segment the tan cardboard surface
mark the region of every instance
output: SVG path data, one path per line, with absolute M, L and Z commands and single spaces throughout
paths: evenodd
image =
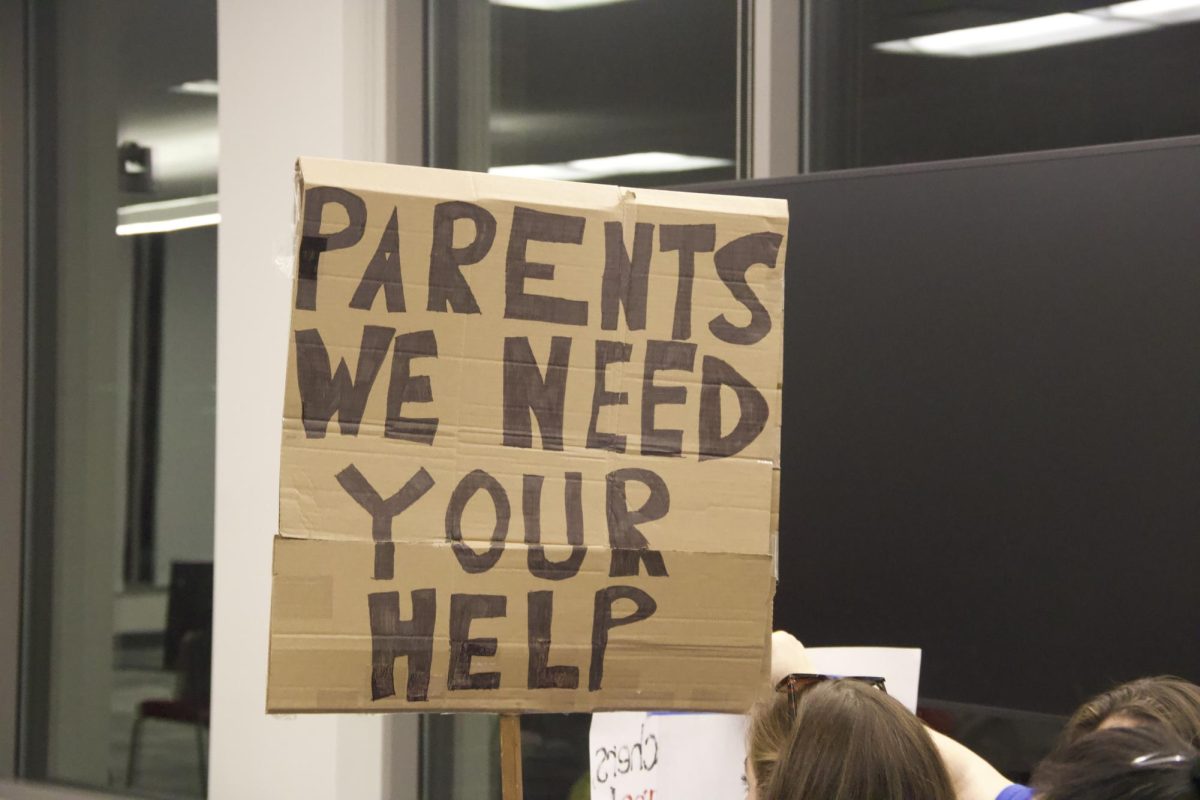
M 786 204 L 778 201 L 512 179 L 469 173 L 302 158 L 298 166 L 297 268 L 283 426 L 279 529 L 275 553 L 268 708 L 273 711 L 438 710 L 743 709 L 767 670 L 777 502 Z M 539 535 L 545 559 L 568 567 L 534 569 L 528 556 Z M 628 262 L 646 266 L 644 325 L 638 310 L 638 272 Z M 647 370 L 647 353 L 657 354 L 665 368 Z M 421 686 L 410 687 L 409 672 L 415 662 Z M 404 488 L 388 513 L 378 506 Z
M 440 709 L 588 711 L 598 709 L 656 709 L 735 710 L 743 708 L 743 692 L 730 689 L 760 687 L 764 616 L 769 617 L 772 592 L 769 557 L 679 553 L 670 557 L 672 587 L 668 595 L 654 585 L 660 579 L 641 575 L 626 582 L 654 594 L 659 610 L 643 621 L 613 630 L 604 659 L 601 689 L 588 692 L 594 592 L 610 584 L 607 554 L 590 550 L 578 576 L 553 586 L 529 580 L 523 546 L 509 546 L 494 569 L 480 575 L 448 574 L 437 591 L 506 595 L 506 616 L 475 620 L 471 636 L 498 639 L 495 657 L 473 657 L 471 672 L 500 671 L 499 689 L 445 691 L 450 655 L 448 614 L 439 613 L 434 630 L 429 705 Z M 277 539 L 272 627 L 272 660 L 268 703 L 275 711 L 347 711 L 412 709 L 405 697 L 408 659 L 396 658 L 393 677 L 396 696 L 371 700 L 371 632 L 364 608 L 367 595 L 382 588 L 370 579 L 372 556 L 370 544 Z M 581 690 L 528 690 L 528 591 L 554 591 L 549 664 L 578 668 Z M 398 582 L 402 592 L 428 585 L 419 577 L 446 570 L 443 547 L 400 543 L 396 556 L 414 576 Z M 704 619 L 696 619 L 688 608 L 704 609 Z M 401 614 L 412 612 L 404 601 Z

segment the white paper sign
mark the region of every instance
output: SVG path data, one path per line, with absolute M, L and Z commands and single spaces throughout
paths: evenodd
M 591 800 L 726 800 L 739 800 L 745 796 L 744 772 L 746 720 L 742 715 L 691 713 L 619 712 L 593 714 L 590 734 Z M 918 694 L 921 650 L 917 648 L 847 647 L 806 648 L 809 670 L 821 674 L 882 676 L 886 680 L 888 692 L 915 713 Z
M 816 647 L 804 649 L 814 672 L 831 675 L 856 675 L 885 677 L 887 692 L 915 713 L 917 705 L 921 656 L 921 650 L 916 648 L 858 647 Z
M 591 800 L 661 800 L 709 798 L 728 798 L 735 800 L 744 796 L 743 769 L 745 749 L 745 718 L 740 715 L 681 713 L 614 712 L 593 714 L 590 734 Z

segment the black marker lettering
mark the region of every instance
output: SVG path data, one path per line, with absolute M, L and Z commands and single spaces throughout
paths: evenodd
M 644 742 L 647 747 L 647 751 L 650 743 L 654 743 L 654 759 L 644 766 L 647 771 L 652 770 L 657 765 L 658 755 L 658 745 L 656 735 L 652 734 L 644 735 Z
M 494 216 L 484 208 L 471 203 L 455 201 L 439 203 L 434 209 L 433 238 L 430 257 L 428 311 L 479 314 L 480 309 L 461 270 L 462 266 L 478 263 L 487 255 L 494 241 L 497 226 Z M 475 237 L 463 247 L 454 247 L 454 223 L 460 219 L 469 219 L 474 223 Z
M 550 281 L 554 279 L 555 266 L 551 264 L 526 261 L 527 242 L 533 241 L 579 245 L 582 241 L 585 222 L 585 217 L 555 214 L 517 206 L 514 213 L 507 254 L 505 286 L 506 297 L 505 318 L 548 322 L 581 326 L 587 324 L 588 314 L 587 302 L 546 295 L 529 294 L 525 290 L 525 282 L 530 279 Z
M 392 341 L 395 329 L 376 326 L 364 326 L 354 380 L 350 378 L 349 370 L 344 359 L 340 359 L 336 371 L 331 373 L 329 355 L 318 329 L 296 330 L 295 334 L 297 377 L 301 400 L 301 415 L 306 438 L 323 438 L 333 413 L 337 411 L 341 435 L 356 436 L 373 383 Z
M 551 642 L 551 625 L 553 609 L 553 591 L 545 591 L 528 592 L 528 634 L 529 650 L 528 689 L 556 688 L 563 689 L 577 689 L 579 684 L 579 667 L 560 665 L 548 665 Z
M 384 291 L 387 312 L 405 312 L 405 303 L 400 263 L 397 210 L 394 209 L 380 240 L 376 252 L 369 263 L 349 304 L 351 308 L 369 310 L 380 290 Z
M 419 418 L 405 417 L 401 415 L 403 404 L 408 403 L 430 403 L 433 399 L 429 375 L 415 376 L 411 375 L 411 361 L 415 358 L 429 357 L 436 358 L 438 354 L 436 336 L 432 329 L 399 335 L 395 340 L 386 410 L 385 434 L 386 438 L 404 440 L 429 445 L 433 443 L 439 421 L 437 417 Z
M 476 656 L 487 657 L 496 655 L 498 640 L 495 638 L 470 638 L 470 627 L 473 619 L 502 617 L 506 615 L 507 597 L 500 595 L 452 594 L 450 616 L 450 656 L 448 682 L 448 690 L 477 689 L 497 689 L 500 684 L 500 672 L 471 673 L 471 659 Z
M 435 481 L 424 468 L 420 468 L 405 484 L 402 488 L 385 501 L 361 473 L 353 463 L 337 474 L 336 478 L 342 487 L 372 518 L 372 535 L 375 545 L 374 580 L 391 580 L 394 575 L 394 545 L 392 541 L 392 521 L 433 487 Z
M 673 324 L 672 338 L 676 340 L 688 340 L 691 336 L 691 318 L 692 290 L 695 268 L 695 254 L 699 252 L 711 252 L 715 246 L 715 224 L 693 224 L 691 225 L 662 225 L 660 229 L 660 247 L 662 251 L 679 251 L 679 265 L 677 293 Z
M 605 406 L 628 404 L 628 392 L 609 392 L 606 387 L 606 369 L 610 363 L 626 363 L 630 361 L 632 350 L 632 343 L 597 340 L 595 344 L 594 385 L 591 413 L 586 443 L 586 448 L 607 450 L 624 454 L 626 446 L 626 437 L 620 434 L 598 431 L 598 420 L 601 408 Z
M 682 404 L 686 402 L 687 389 L 683 386 L 655 386 L 654 381 L 655 372 L 667 370 L 693 370 L 696 347 L 695 343 L 649 340 L 643 367 L 641 420 L 641 454 L 646 455 L 679 456 L 682 452 L 683 431 L 675 429 L 660 429 L 655 427 L 655 407 L 664 404 Z
M 368 604 L 372 644 L 372 699 L 376 700 L 394 695 L 394 660 L 399 657 L 408 657 L 408 676 L 406 698 L 410 701 L 427 701 L 432 661 L 433 635 L 436 617 L 436 594 L 434 589 L 412 590 L 413 617 L 409 620 L 400 620 L 398 591 L 368 594 Z
M 583 543 L 582 472 L 567 472 L 565 476 L 564 498 L 565 502 L 566 538 L 571 547 L 570 555 L 556 563 L 545 556 L 545 548 L 541 543 L 541 492 L 544 477 L 538 475 L 525 475 L 523 481 L 523 507 L 528 568 L 535 577 L 551 580 L 561 580 L 574 576 L 578 571 L 586 554 L 586 548 Z
M 295 309 L 315 310 L 319 257 L 325 252 L 352 247 L 361 240 L 366 226 L 367 216 L 365 203 L 361 197 L 344 189 L 333 187 L 310 187 L 304 193 L 304 217 L 299 254 L 298 275 L 295 303 Z M 348 219 L 346 226 L 340 230 L 329 234 L 321 233 L 324 209 L 329 204 L 341 205 L 346 212 Z
M 721 359 L 706 355 L 703 359 L 699 431 L 699 457 L 701 461 L 732 456 L 753 442 L 765 427 L 769 412 L 768 404 L 762 394 L 731 366 Z M 734 390 L 739 406 L 739 416 L 736 424 L 729 434 L 723 436 L 720 393 L 722 386 L 728 386 Z
M 609 632 L 614 628 L 635 623 L 648 618 L 657 611 L 657 604 L 649 594 L 642 590 L 631 586 L 612 586 L 600 590 L 595 594 L 592 639 L 592 647 L 589 677 L 589 691 L 596 691 L 602 688 L 605 655 L 609 639 Z M 613 618 L 613 605 L 620 599 L 632 600 L 635 604 L 635 610 L 625 617 Z
M 602 760 L 597 764 L 596 771 L 596 778 L 598 782 L 603 783 L 607 782 L 609 776 L 607 769 L 604 769 L 608 759 L 608 750 L 604 747 L 596 749 L 596 755 L 601 756 Z M 601 770 L 604 770 L 602 774 Z
M 482 573 L 494 566 L 503 553 L 511 515 L 511 508 L 507 495 L 499 482 L 484 470 L 476 469 L 464 476 L 454 490 L 448 503 L 445 520 L 446 539 L 452 543 L 453 551 L 464 571 L 471 574 Z M 468 502 L 481 489 L 485 490 L 493 502 L 496 518 L 489 549 L 482 553 L 477 553 L 463 539 L 461 523 L 464 510 Z
M 654 226 L 650 223 L 636 223 L 632 258 L 625 247 L 623 224 L 617 221 L 605 222 L 605 259 L 601 292 L 601 328 L 614 331 L 617 327 L 619 307 L 624 307 L 626 322 L 628 330 L 644 330 L 646 325 L 648 281 Z
M 641 523 L 655 521 L 665 517 L 670 507 L 670 496 L 665 480 L 650 470 L 638 468 L 623 468 L 609 473 L 606 478 L 607 491 L 606 512 L 611 552 L 610 577 L 638 575 L 640 561 L 645 562 L 647 575 L 664 576 L 668 575 L 661 552 L 649 548 L 649 542 L 636 526 Z M 639 481 L 649 489 L 649 497 L 638 510 L 629 510 L 625 485 L 631 480 Z
M 563 420 L 567 374 L 572 339 L 555 335 L 551 340 L 550 350 L 545 376 L 539 369 L 527 337 L 506 337 L 504 345 L 503 383 L 503 445 L 511 447 L 532 448 L 531 412 L 537 417 L 543 450 L 560 452 L 563 448 Z
M 779 233 L 764 232 L 744 236 L 730 242 L 718 250 L 713 258 L 718 275 L 735 298 L 751 312 L 751 319 L 745 327 L 731 325 L 723 313 L 709 322 L 709 327 L 713 335 L 725 342 L 738 345 L 751 345 L 761 341 L 769 332 L 772 326 L 770 315 L 746 280 L 746 273 L 753 264 L 762 264 L 770 268 L 775 268 L 782 239 Z

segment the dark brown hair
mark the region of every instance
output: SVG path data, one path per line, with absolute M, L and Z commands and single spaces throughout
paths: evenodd
M 1097 730 L 1104 721 L 1116 717 L 1125 717 L 1139 724 L 1160 723 L 1194 748 L 1200 749 L 1200 686 L 1175 676 L 1157 676 L 1138 679 L 1122 684 L 1089 700 L 1074 713 L 1061 734 L 1057 748 L 1061 750 L 1087 734 Z
M 1033 782 L 1039 800 L 1200 800 L 1200 755 L 1166 727 L 1152 723 L 1139 728 L 1115 728 L 1096 731 L 1082 736 L 1043 761 L 1034 774 Z
M 764 788 L 763 800 L 954 800 L 950 779 L 932 741 L 918 719 L 893 698 L 868 684 L 846 679 L 823 682 L 804 689 L 797 700 L 795 719 L 778 761 L 767 781 L 755 761 L 756 777 Z M 787 708 L 787 697 L 782 695 L 775 701 Z

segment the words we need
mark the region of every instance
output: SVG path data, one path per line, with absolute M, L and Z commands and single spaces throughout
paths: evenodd
M 527 336 L 503 336 L 503 446 L 534 447 L 530 415 L 537 416 L 542 450 L 562 450 L 564 408 L 570 363 L 591 364 L 594 384 L 585 447 L 624 453 L 628 446 L 626 434 L 601 428 L 601 410 L 630 403 L 628 392 L 609 389 L 606 376 L 609 365 L 641 362 L 640 455 L 682 456 L 683 432 L 656 426 L 656 407 L 685 404 L 688 390 L 659 372 L 701 373 L 696 456 L 702 461 L 738 454 L 763 431 L 769 407 L 761 392 L 724 358 L 704 353 L 698 361 L 693 334 L 693 292 L 698 254 L 710 252 L 717 276 L 727 291 L 736 323 L 723 311 L 701 322 L 718 344 L 751 349 L 772 331 L 772 316 L 745 277 L 752 266 L 775 267 L 783 236 L 775 232 L 749 233 L 717 245 L 717 224 L 633 224 L 632 247 L 626 247 L 626 226 L 617 220 L 604 222 L 603 263 L 596 266 L 593 301 L 554 295 L 555 265 L 528 260 L 529 244 L 582 245 L 586 217 L 515 206 L 504 262 L 504 301 L 481 305 L 463 268 L 483 261 L 497 239 L 497 217 L 481 205 L 460 201 L 438 202 L 431 214 L 432 242 L 427 263 L 402 265 L 399 214 L 394 207 L 386 224 L 368 223 L 366 202 L 357 194 L 335 186 L 306 189 L 295 301 L 296 310 L 317 310 L 321 255 L 356 246 L 368 231 L 380 231 L 374 255 L 366 262 L 347 306 L 370 311 L 381 293 L 388 313 L 404 314 L 412 301 L 406 294 L 404 270 L 421 270 L 416 285 L 428 286 L 423 311 L 462 315 L 499 314 L 505 319 L 544 323 L 554 328 L 543 368 Z M 437 331 L 431 329 L 399 331 L 399 326 L 364 325 L 353 375 L 343 359 L 334 370 L 325 341 L 317 328 L 295 330 L 297 371 L 306 436 L 320 439 L 336 411 L 342 435 L 356 435 L 373 385 L 390 351 L 391 363 L 383 436 L 430 445 L 440 424 L 437 415 L 406 416 L 406 405 L 436 403 L 435 390 L 414 360 L 438 357 Z M 656 238 L 659 251 L 676 254 L 670 339 L 647 339 L 643 348 L 627 341 L 598 338 L 581 353 L 570 330 L 584 327 L 598 310 L 601 331 L 617 331 L 623 315 L 626 331 L 646 331 L 651 258 Z M 739 406 L 736 423 L 722 419 L 721 387 L 732 390 Z

